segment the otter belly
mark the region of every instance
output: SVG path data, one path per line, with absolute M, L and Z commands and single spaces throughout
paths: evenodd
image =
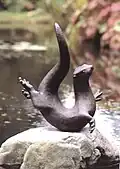
M 58 129 L 62 131 L 69 132 L 78 132 L 82 130 L 82 128 L 86 126 L 86 124 L 90 122 L 92 118 L 91 116 L 87 116 L 83 114 L 81 114 L 78 116 L 68 117 L 63 115 L 62 116 L 60 112 L 59 114 L 54 113 L 50 113 L 48 116 L 48 113 L 46 117 L 46 115 L 43 115 L 46 120 L 52 125 Z

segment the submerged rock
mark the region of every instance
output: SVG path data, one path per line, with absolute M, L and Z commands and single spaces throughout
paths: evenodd
M 100 132 L 96 128 L 92 134 L 90 134 L 87 126 L 83 131 L 79 133 L 63 132 L 59 131 L 52 127 L 50 128 L 43 128 L 36 128 L 30 129 L 14 136 L 5 141 L 2 145 L 0 149 L 0 165 L 7 169 L 8 167 L 14 169 L 14 168 L 27 169 L 66 169 L 64 168 L 73 169 L 86 169 L 90 168 L 94 169 L 99 168 L 105 168 L 114 164 L 113 169 L 119 168 L 119 153 L 116 147 L 110 143 L 106 138 L 102 136 Z

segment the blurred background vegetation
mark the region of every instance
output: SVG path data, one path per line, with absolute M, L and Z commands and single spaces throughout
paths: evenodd
M 106 93 L 109 98 L 114 99 L 120 100 L 120 61 L 119 57 L 120 49 L 120 4 L 119 0 L 80 0 L 0 0 L 0 39 L 4 40 L 11 43 L 21 41 L 27 41 L 40 44 L 42 39 L 44 39 L 45 36 L 49 38 L 54 32 L 52 34 L 53 25 L 56 20 L 61 26 L 65 33 L 67 37 L 70 48 L 71 56 L 73 63 L 74 67 L 85 62 L 94 64 L 96 70 L 95 71 L 92 81 L 100 88 L 104 89 L 108 89 Z M 46 30 L 46 33 L 41 33 L 43 29 Z

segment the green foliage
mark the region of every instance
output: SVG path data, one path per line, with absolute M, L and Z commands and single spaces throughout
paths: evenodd
M 79 8 L 83 7 L 83 5 L 87 3 L 87 0 L 76 0 L 76 7 Z
M 117 21 L 114 26 L 113 29 L 114 30 L 118 32 L 120 32 L 120 21 Z
M 57 6 L 59 7 L 65 3 L 65 0 L 7 0 L 3 3 L 8 6 L 8 11 L 17 12 L 21 12 L 26 4 L 31 5 L 29 4 L 33 4 L 36 6 L 36 10 L 38 8 L 45 7 L 47 5 L 54 6 L 52 7 Z
M 9 6 L 8 7 L 8 11 L 17 12 L 21 12 L 23 10 L 24 6 L 24 5 L 29 4 L 27 5 L 32 4 L 34 4 L 37 10 L 37 8 L 46 8 L 48 11 L 48 9 L 51 10 L 57 10 L 58 12 L 62 12 L 60 11 L 65 9 L 63 8 L 67 8 L 67 10 L 70 6 L 71 9 L 75 9 L 80 8 L 88 1 L 86 0 L 5 0 L 7 1 L 3 1 L 5 5 Z
M 105 23 L 101 24 L 98 24 L 98 27 L 100 34 L 104 33 L 107 29 L 107 24 Z
M 117 65 L 113 65 L 115 66 L 112 66 L 112 71 L 116 74 L 117 78 L 119 78 L 120 80 L 120 69 Z

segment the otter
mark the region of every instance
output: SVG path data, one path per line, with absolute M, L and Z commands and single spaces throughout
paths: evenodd
M 53 126 L 62 131 L 72 132 L 76 132 L 81 131 L 82 128 L 86 126 L 87 122 L 89 124 L 93 117 L 96 110 L 96 101 L 100 100 L 101 92 L 99 92 L 94 96 L 91 90 L 89 83 L 89 79 L 91 75 L 93 70 L 93 66 L 91 65 L 84 64 L 76 68 L 73 74 L 74 91 L 75 95 L 75 104 L 73 108 L 69 109 L 63 106 L 60 99 L 59 100 L 58 91 L 59 87 L 62 81 L 67 74 L 69 70 L 70 62 L 70 57 L 67 44 L 65 40 L 65 38 L 60 27 L 56 22 L 55 25 L 55 30 L 60 52 L 60 59 L 56 65 L 49 71 L 40 84 L 38 88 L 38 90 L 35 90 L 33 86 L 25 79 L 21 79 L 23 78 L 19 77 L 19 81 L 23 88 L 22 92 L 25 97 L 32 100 L 33 106 L 40 111 L 46 120 Z

